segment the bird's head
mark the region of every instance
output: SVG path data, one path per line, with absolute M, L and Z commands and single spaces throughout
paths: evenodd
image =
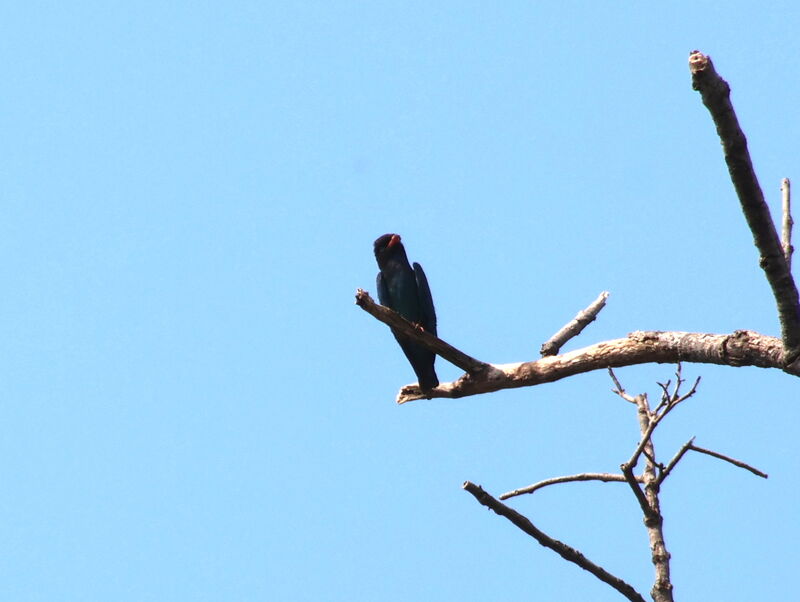
M 391 234 L 384 234 L 374 241 L 374 252 L 379 265 L 381 265 L 391 256 L 398 251 L 403 250 L 403 246 L 401 242 L 401 237 L 397 234 L 389 233 Z

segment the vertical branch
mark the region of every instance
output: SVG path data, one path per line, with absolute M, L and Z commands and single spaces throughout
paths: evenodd
M 794 223 L 791 214 L 790 179 L 784 178 L 781 183 L 782 203 L 782 245 L 788 269 L 791 273 L 791 261 L 793 250 L 791 242 L 792 228 Z
M 663 517 L 660 510 L 659 494 L 659 485 L 656 471 L 655 452 L 652 440 L 653 423 L 656 422 L 656 415 L 650 411 L 649 403 L 646 395 L 640 395 L 635 398 L 637 402 L 638 410 L 637 414 L 644 445 L 642 449 L 642 454 L 646 460 L 642 476 L 644 483 L 644 495 L 650 512 L 644 512 L 644 523 L 648 532 L 651 551 L 651 559 L 655 569 L 655 581 L 651 592 L 654 602 L 673 602 L 672 589 L 670 574 L 670 555 L 666 547 L 663 532 Z

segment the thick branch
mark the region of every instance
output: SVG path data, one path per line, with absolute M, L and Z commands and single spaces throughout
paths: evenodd
M 780 340 L 750 331 L 738 331 L 728 335 L 676 332 L 639 332 L 630 333 L 626 338 L 604 342 L 556 356 L 543 358 L 536 361 L 492 366 L 494 369 L 471 375 L 467 374 L 453 382 L 440 384 L 436 389 L 424 393 L 415 385 L 403 386 L 397 398 L 398 404 L 425 398 L 457 398 L 507 389 L 539 385 L 595 370 L 649 363 L 675 363 L 682 362 L 705 363 L 732 366 L 752 366 L 781 369 L 796 376 L 800 376 L 800 366 L 784 367 L 782 363 L 782 346 Z M 430 348 L 421 337 L 414 335 L 412 339 Z
M 435 336 L 419 328 L 396 312 L 384 306 L 375 303 L 366 291 L 358 289 L 356 293 L 356 304 L 380 321 L 388 325 L 402 335 L 424 346 L 471 375 L 488 370 L 490 366 L 462 352 Z
M 473 495 L 478 502 L 492 510 L 497 514 L 506 518 L 521 530 L 535 539 L 542 545 L 558 553 L 562 558 L 576 564 L 619 592 L 629 600 L 637 602 L 645 602 L 643 597 L 630 585 L 589 560 L 580 552 L 558 540 L 553 539 L 534 526 L 528 518 L 502 503 L 486 492 L 479 486 L 468 481 L 464 483 L 463 488 Z
M 571 482 L 590 481 L 613 482 L 625 482 L 626 478 L 623 474 L 600 473 L 580 473 L 580 474 L 555 477 L 537 482 L 537 483 L 505 493 L 499 496 L 499 500 L 505 500 L 517 496 L 525 494 L 531 494 L 540 489 L 551 485 Z
M 596 319 L 597 314 L 602 310 L 610 293 L 604 291 L 585 309 L 581 311 L 567 324 L 541 346 L 540 352 L 542 356 L 547 356 L 556 355 L 564 344 L 581 333 L 583 329 Z
M 760 254 L 760 265 L 764 271 L 776 301 L 781 325 L 784 350 L 784 364 L 789 365 L 800 357 L 800 300 L 797 289 L 786 262 L 783 249 L 752 165 L 745 136 L 740 127 L 730 100 L 730 88 L 715 70 L 710 58 L 697 51 L 692 51 L 689 59 L 693 88 L 700 92 L 703 103 L 711 114 L 723 147 L 728 170 L 748 224 Z

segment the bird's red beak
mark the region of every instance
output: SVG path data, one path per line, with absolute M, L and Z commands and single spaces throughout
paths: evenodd
M 387 249 L 395 245 L 396 244 L 400 243 L 401 239 L 400 235 L 394 234 L 390 239 L 390 240 L 387 245 Z

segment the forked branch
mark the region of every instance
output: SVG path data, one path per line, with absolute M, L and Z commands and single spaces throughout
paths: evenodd
M 586 558 L 582 553 L 558 540 L 552 538 L 534 526 L 528 518 L 494 498 L 479 486 L 467 480 L 462 487 L 475 497 L 478 502 L 492 510 L 497 514 L 506 518 L 521 530 L 535 539 L 542 545 L 556 552 L 564 559 L 577 565 L 590 573 L 619 592 L 629 600 L 637 602 L 645 602 L 643 597 L 630 585 Z
M 379 320 L 400 331 L 409 339 L 431 350 L 468 372 L 454 382 L 441 384 L 436 388 L 423 393 L 416 384 L 404 386 L 397 395 L 397 402 L 401 403 L 428 398 L 458 398 L 502 390 L 543 384 L 595 370 L 649 363 L 670 363 L 687 362 L 783 369 L 790 374 L 800 376 L 800 365 L 785 369 L 781 362 L 783 354 L 781 340 L 754 332 L 742 330 L 726 335 L 678 332 L 639 331 L 630 334 L 625 338 L 599 343 L 574 351 L 533 361 L 499 365 L 486 364 L 471 357 L 434 336 L 419 329 L 388 308 L 375 304 L 366 292 L 359 290 L 356 303 Z
M 723 147 L 726 164 L 744 214 L 760 255 L 759 263 L 765 274 L 776 301 L 782 333 L 784 352 L 783 364 L 789 366 L 800 358 L 800 299 L 796 285 L 791 275 L 782 246 L 752 164 L 745 135 L 742 131 L 730 100 L 730 87 L 717 73 L 710 58 L 696 50 L 690 54 L 689 61 L 693 88 L 700 92 L 703 103 L 710 112 Z
M 686 381 L 682 376 L 682 367 L 678 363 L 674 382 L 658 383 L 661 390 L 661 401 L 655 408 L 651 410 L 646 393 L 632 396 L 627 393 L 612 369 L 608 369 L 615 386 L 614 393 L 637 406 L 637 415 L 641 437 L 629 460 L 621 465 L 622 474 L 600 473 L 584 473 L 550 478 L 503 494 L 496 499 L 476 485 L 468 481 L 462 486 L 482 504 L 510 521 L 541 544 L 554 550 L 567 560 L 577 564 L 616 589 L 630 599 L 641 600 L 641 595 L 623 581 L 585 558 L 580 552 L 545 534 L 531 523 L 529 519 L 499 501 L 524 494 L 529 494 L 548 486 L 578 481 L 627 482 L 634 494 L 642 511 L 650 545 L 652 563 L 655 570 L 655 581 L 650 593 L 655 602 L 673 602 L 673 588 L 670 575 L 670 556 L 664 539 L 663 522 L 659 496 L 662 483 L 689 450 L 706 454 L 750 471 L 766 479 L 766 474 L 743 462 L 713 451 L 696 446 L 692 437 L 665 466 L 657 462 L 653 436 L 655 430 L 675 407 L 695 395 L 701 378 L 697 378 L 689 390 L 683 394 L 682 388 Z M 634 470 L 643 457 L 645 462 L 641 475 L 635 475 Z

